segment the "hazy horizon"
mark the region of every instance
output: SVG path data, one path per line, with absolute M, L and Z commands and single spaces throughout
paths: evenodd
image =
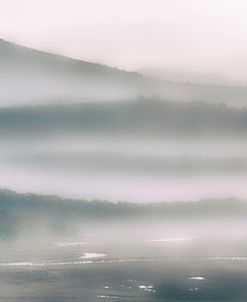
M 129 70 L 138 70 L 142 68 L 159 68 L 172 69 L 219 76 L 242 84 L 247 83 L 247 74 L 245 66 L 247 58 L 247 40 L 244 29 L 247 24 L 247 3 L 241 0 L 217 1 L 196 1 L 192 0 L 184 1 L 177 0 L 172 2 L 161 0 L 151 1 L 129 0 L 122 2 L 110 0 L 102 1 L 97 0 L 89 1 L 72 0 L 72 1 L 45 0 L 39 3 L 28 0 L 20 1 L 13 0 L 9 1 L 0 1 L 1 6 L 0 19 L 0 38 L 29 47 L 92 62 L 97 62 Z
M 188 302 L 241 302 L 246 301 L 247 221 L 247 139 L 247 37 L 245 31 L 247 24 L 247 1 L 241 0 L 45 0 L 0 0 L 0 279 L 0 301 L 19 302 L 105 302 L 109 301 L 130 302 Z

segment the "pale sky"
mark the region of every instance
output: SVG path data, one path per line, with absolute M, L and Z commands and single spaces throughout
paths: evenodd
M 54 52 L 89 61 L 98 62 L 131 70 L 146 67 L 160 67 L 180 69 L 197 72 L 214 73 L 224 75 L 238 79 L 247 79 L 247 0 L 241 0 L 0 0 L 0 37 L 4 39 L 35 48 Z

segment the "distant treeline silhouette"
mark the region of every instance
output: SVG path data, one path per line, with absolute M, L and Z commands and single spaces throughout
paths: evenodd
M 47 196 L 32 194 L 20 194 L 7 190 L 0 190 L 0 238 L 3 240 L 15 237 L 23 227 L 27 228 L 30 233 L 35 232 L 35 228 L 39 229 L 38 225 L 44 224 L 52 233 L 62 233 L 64 234 L 74 226 L 79 224 L 83 226 L 113 222 L 134 223 L 142 222 L 147 223 L 176 221 L 183 222 L 212 219 L 245 218 L 247 213 L 247 205 L 244 201 L 231 198 L 219 200 L 206 200 L 186 202 L 156 203 L 142 204 L 123 202 L 114 203 L 96 200 L 92 201 L 65 199 L 55 196 Z
M 139 100 L 111 102 L 91 102 L 79 104 L 74 104 L 46 106 L 37 107 L 33 106 L 0 109 L 0 135 L 50 135 L 59 133 L 62 134 L 93 134 L 143 136 L 202 136 L 245 136 L 247 128 L 247 108 L 239 109 L 228 107 L 223 104 L 214 105 L 203 102 L 193 102 L 187 103 L 167 101 L 156 98 L 139 98 Z

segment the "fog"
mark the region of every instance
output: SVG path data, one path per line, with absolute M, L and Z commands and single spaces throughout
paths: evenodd
M 38 3 L 28 0 L 20 1 L 12 0 L 8 2 L 2 1 L 0 20 L 0 35 L 5 39 L 33 48 L 45 50 L 88 61 L 105 63 L 109 65 L 132 70 L 148 67 L 159 67 L 173 69 L 181 69 L 193 72 L 217 74 L 233 80 L 241 80 L 246 82 L 246 36 L 244 32 L 246 25 L 246 2 L 241 0 L 215 1 L 211 0 L 203 1 L 189 0 L 185 2 L 180 0 L 172 1 L 156 0 L 154 4 L 151 0 L 144 1 L 138 0 L 132 1 L 128 0 L 124 2 L 109 0 L 103 2 L 99 0 L 89 1 L 62 1 L 55 0 L 51 2 L 47 0 Z
M 61 138 L 57 140 L 42 139 L 30 141 L 27 139 L 20 142 L 6 140 L 1 151 L 1 179 L 2 187 L 10 188 L 19 192 L 30 192 L 42 194 L 54 194 L 66 197 L 106 200 L 111 201 L 154 202 L 183 200 L 184 201 L 208 198 L 225 198 L 230 197 L 247 198 L 244 188 L 247 174 L 246 144 L 245 140 L 238 139 L 230 141 L 226 140 L 200 140 L 190 139 L 185 141 L 176 139 L 158 140 L 140 140 L 121 138 L 98 137 L 87 137 Z
M 130 98 L 136 96 L 140 93 L 141 88 L 136 77 L 135 73 L 125 73 L 119 70 L 107 67 L 102 65 L 89 63 L 84 61 L 78 61 L 33 50 L 6 42 L 0 39 L 0 79 L 1 89 L 0 96 L 1 100 L 0 105 L 2 107 L 17 105 L 40 104 L 76 102 L 86 100 L 111 100 L 115 98 Z M 127 77 L 134 79 L 133 84 Z M 142 84 L 144 90 L 144 85 Z
M 153 98 L 141 98 L 137 100 L 98 102 L 79 104 L 11 108 L 1 109 L 0 116 L 2 146 L 0 154 L 1 175 L 1 186 L 23 193 L 28 192 L 57 195 L 62 197 L 91 200 L 96 199 L 115 202 L 122 201 L 142 203 L 182 201 L 233 197 L 246 199 L 245 185 L 247 173 L 245 127 L 246 111 L 241 109 L 236 109 L 222 105 L 217 106 L 199 102 L 185 104 Z
M 0 301 L 24 302 L 88 302 L 103 301 L 137 302 L 182 301 L 239 302 L 246 301 L 247 222 L 247 148 L 246 133 L 247 129 L 246 42 L 246 4 L 242 1 L 179 1 L 97 1 L 49 1 L 35 2 L 30 0 L 5 2 L 0 0 L 0 272 Z
M 167 100 L 184 101 L 188 102 L 195 101 L 204 101 L 214 104 L 224 103 L 234 107 L 240 108 L 245 106 L 245 102 L 247 95 L 247 89 L 244 83 L 228 82 L 224 82 L 219 85 L 219 81 L 215 80 L 211 84 L 207 82 L 193 81 L 190 84 L 190 76 L 187 76 L 184 80 L 173 78 L 171 70 L 171 76 L 164 77 L 158 73 L 155 72 L 150 75 L 134 72 L 127 72 L 120 69 L 108 67 L 104 65 L 91 63 L 68 58 L 31 49 L 2 40 L 0 40 L 0 83 L 1 87 L 0 96 L 0 107 L 28 105 L 63 104 L 63 103 L 96 101 L 112 101 L 116 102 L 126 99 L 133 99 L 142 96 L 148 97 L 157 96 Z

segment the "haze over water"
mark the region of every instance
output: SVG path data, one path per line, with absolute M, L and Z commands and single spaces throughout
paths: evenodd
M 102 302 L 106 301 L 135 302 L 183 301 L 236 302 L 246 301 L 247 217 L 247 110 L 246 35 L 247 5 L 243 0 L 129 1 L 98 0 L 0 1 L 0 289 L 0 301 L 19 302 Z

